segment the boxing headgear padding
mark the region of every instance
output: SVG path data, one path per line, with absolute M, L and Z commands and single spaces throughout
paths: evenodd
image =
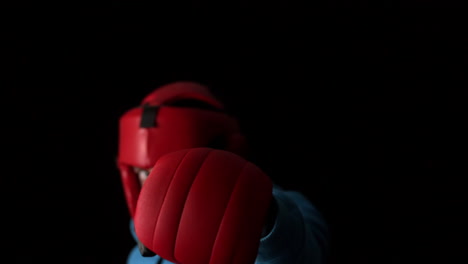
M 150 169 L 161 155 L 182 149 L 197 147 L 210 147 L 215 143 L 221 143 L 217 148 L 225 149 L 243 155 L 246 144 L 240 134 L 239 126 L 236 119 L 221 110 L 225 107 L 210 92 L 206 86 L 191 82 L 174 82 L 157 88 L 143 99 L 141 105 L 128 110 L 119 118 L 118 156 L 117 161 L 121 176 L 125 195 L 130 215 L 133 219 L 137 200 L 140 190 L 140 184 L 137 177 L 131 167 L 137 167 L 143 169 Z M 209 104 L 211 110 L 189 107 L 176 107 L 171 105 L 179 100 L 192 100 Z M 145 110 L 154 110 L 154 115 L 149 116 L 154 126 L 141 126 Z
M 148 104 L 157 105 L 166 104 L 170 104 L 171 102 L 183 99 L 192 99 L 202 101 L 213 106 L 214 107 L 220 109 L 224 109 L 224 105 L 218 100 L 214 96 L 209 89 L 205 86 L 195 82 L 189 81 L 179 81 L 166 84 L 160 87 L 149 94 L 141 101 L 141 105 Z
M 141 190 L 135 213 L 135 230 L 140 242 L 149 249 L 163 258 L 179 264 L 253 264 L 257 254 L 262 230 L 272 197 L 272 183 L 269 177 L 257 167 L 236 154 L 226 151 L 207 148 L 194 148 L 174 152 L 163 156 L 157 161 Z
M 124 193 L 128 208 L 131 218 L 133 218 L 140 189 L 140 183 L 135 173 L 130 166 L 125 165 L 121 164 L 118 164 L 118 168 L 120 172 L 121 181 L 124 187 Z

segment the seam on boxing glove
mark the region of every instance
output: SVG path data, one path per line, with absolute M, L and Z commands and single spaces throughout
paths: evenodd
M 187 195 L 186 195 L 183 207 L 182 206 L 181 214 L 179 217 L 179 219 L 175 235 L 176 239 L 175 238 L 173 247 L 172 255 L 173 259 L 176 259 L 175 254 L 176 247 L 177 243 L 177 239 L 180 227 L 181 221 L 180 221 L 186 206 L 188 197 L 190 193 L 190 191 L 200 171 L 204 164 L 206 164 L 205 162 L 209 155 L 213 153 L 212 149 L 208 152 L 207 152 L 205 156 L 199 166 L 196 172 L 196 174 L 193 178 L 190 186 L 188 189 Z M 176 171 L 174 174 L 174 178 L 176 176 L 177 170 Z M 191 150 L 186 153 L 193 151 Z
M 246 161 L 243 167 L 240 171 L 236 178 L 236 182 L 230 193 L 229 199 L 227 203 L 222 217 L 221 216 L 221 220 L 219 223 L 216 235 L 211 248 L 209 264 L 210 263 L 213 256 L 213 249 L 218 239 L 219 233 L 225 217 L 228 208 L 233 198 L 233 195 L 232 195 L 240 183 L 239 179 L 246 169 L 249 163 L 249 162 Z M 235 248 L 237 248 L 238 244 L 238 238 L 236 242 Z M 235 253 L 235 250 L 232 250 L 231 253 Z M 232 256 L 230 259 L 233 260 Z
M 176 168 L 168 186 L 166 190 L 165 191 L 163 202 L 161 204 L 155 224 L 153 228 L 152 235 L 152 246 L 153 246 L 155 242 L 154 240 L 156 236 L 155 237 L 155 232 L 157 225 L 159 221 L 159 218 L 161 214 L 161 211 L 166 200 L 167 196 L 167 194 L 173 182 L 174 176 L 176 174 L 180 167 L 182 163 L 185 159 L 188 156 L 186 155 L 190 152 L 186 152 L 183 157 L 180 161 Z M 155 165 L 156 166 L 157 162 Z

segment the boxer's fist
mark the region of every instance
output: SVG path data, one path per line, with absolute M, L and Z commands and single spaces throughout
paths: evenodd
M 194 148 L 166 154 L 158 160 L 144 184 L 137 203 L 135 215 L 135 228 L 137 236 L 142 244 L 152 252 L 169 261 L 181 264 L 253 264 L 256 257 L 262 230 L 266 222 L 267 212 L 272 200 L 272 183 L 269 177 L 253 164 L 230 152 L 205 148 Z

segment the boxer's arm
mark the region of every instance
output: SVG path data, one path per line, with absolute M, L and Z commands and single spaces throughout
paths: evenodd
M 276 219 L 270 232 L 262 237 L 256 262 L 258 264 L 279 264 L 283 263 L 298 264 L 308 263 L 313 264 L 324 264 L 328 249 L 329 237 L 327 226 L 323 217 L 310 201 L 299 192 L 291 191 L 287 191 L 274 187 L 273 196 L 277 204 L 277 208 Z

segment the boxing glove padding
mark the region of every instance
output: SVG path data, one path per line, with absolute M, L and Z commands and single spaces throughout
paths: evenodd
M 166 260 L 181 264 L 253 264 L 257 254 L 262 230 L 272 197 L 272 184 L 270 178 L 257 167 L 234 153 L 208 148 L 194 148 L 177 151 L 162 156 L 156 163 L 143 186 L 137 203 L 135 215 L 135 230 L 139 241 L 150 250 Z

